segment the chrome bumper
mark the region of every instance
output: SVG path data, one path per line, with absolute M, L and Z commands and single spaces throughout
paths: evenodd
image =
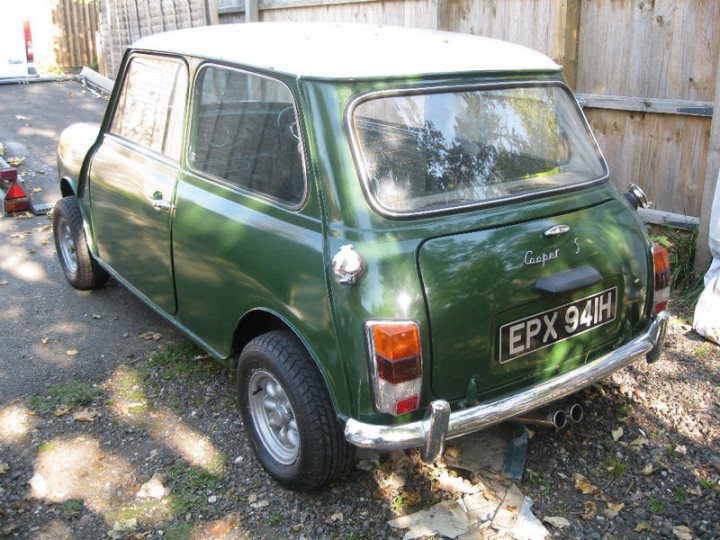
M 664 311 L 655 317 L 646 332 L 628 343 L 589 363 L 544 382 L 515 393 L 451 413 L 449 403 L 441 399 L 431 402 L 429 417 L 421 421 L 388 426 L 363 423 L 353 419 L 348 420 L 345 427 L 345 437 L 348 442 L 358 447 L 386 451 L 418 447 L 424 447 L 423 459 L 430 462 L 434 461 L 442 454 L 446 440 L 475 432 L 540 407 L 574 393 L 606 377 L 644 355 L 651 361 L 658 359 L 663 348 L 669 315 Z

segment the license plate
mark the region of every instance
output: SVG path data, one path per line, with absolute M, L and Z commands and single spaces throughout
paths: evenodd
M 609 323 L 615 320 L 617 303 L 617 288 L 615 287 L 601 292 L 525 318 L 502 325 L 499 332 L 499 363 L 508 362 Z

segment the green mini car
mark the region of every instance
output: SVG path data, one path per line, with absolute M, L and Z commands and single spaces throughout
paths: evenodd
M 102 125 L 77 124 L 64 131 L 58 147 L 61 196 L 53 215 L 57 252 L 67 280 L 78 289 L 100 288 L 111 275 L 236 373 L 240 409 L 247 434 L 264 468 L 283 485 L 307 491 L 340 477 L 353 461 L 355 447 L 386 451 L 419 447 L 425 460 L 437 460 L 447 440 L 541 410 L 559 427 L 567 421 L 564 409 L 547 407 L 646 355 L 650 362 L 660 357 L 667 321 L 669 264 L 666 250 L 652 246 L 636 210 L 648 200 L 636 185 L 621 196 L 610 181 L 607 165 L 559 66 L 542 54 L 498 40 L 426 30 L 358 25 L 263 23 L 196 28 L 142 38 L 126 51 Z M 568 415 L 578 421 L 583 410 L 576 405 Z

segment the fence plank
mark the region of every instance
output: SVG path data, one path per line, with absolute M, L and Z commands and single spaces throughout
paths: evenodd
M 700 216 L 708 146 L 709 119 L 700 117 L 677 116 L 596 109 L 588 109 L 586 114 L 610 167 L 613 182 L 622 190 L 631 182 L 639 184 L 656 204 L 655 208 L 692 216 Z
M 714 99 L 715 69 L 720 51 L 717 36 L 720 31 L 720 3 L 715 0 L 655 0 L 639 1 L 585 0 L 582 4 L 578 63 L 581 67 L 577 85 L 578 91 L 594 94 L 622 95 L 709 101 Z

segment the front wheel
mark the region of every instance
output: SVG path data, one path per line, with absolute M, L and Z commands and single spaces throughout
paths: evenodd
M 289 331 L 274 331 L 259 336 L 248 343 L 241 353 L 237 368 L 238 395 L 241 413 L 248 437 L 263 467 L 280 483 L 293 489 L 305 491 L 318 488 L 339 477 L 349 468 L 353 454 L 352 449 L 344 439 L 342 429 L 335 415 L 330 398 L 316 367 L 300 342 Z
M 53 231 L 56 249 L 65 277 L 74 288 L 81 290 L 86 290 L 100 287 L 107 281 L 109 276 L 95 261 L 89 251 L 85 235 L 82 216 L 78 202 L 74 195 L 60 199 L 56 204 L 53 214 Z

